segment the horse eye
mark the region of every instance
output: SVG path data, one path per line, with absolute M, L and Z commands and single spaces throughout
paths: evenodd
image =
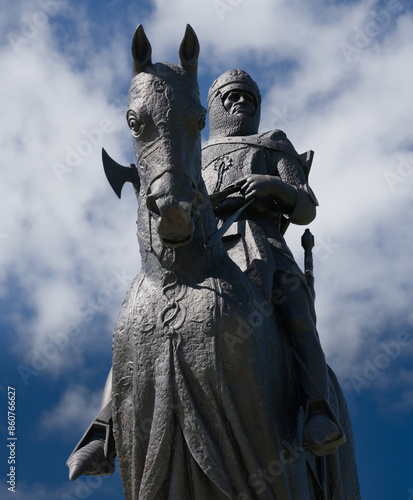
M 143 127 L 143 123 L 142 123 L 137 119 L 133 117 L 132 117 L 128 120 L 128 124 L 132 132 L 135 136 L 138 136 L 141 132 Z
M 200 117 L 198 121 L 198 127 L 200 131 L 203 130 L 206 124 L 206 110 L 204 109 L 201 113 Z
M 144 120 L 139 117 L 136 112 L 130 109 L 129 109 L 126 116 L 128 125 L 134 137 L 138 137 L 141 134 L 144 127 Z
M 203 119 L 201 118 L 198 122 L 198 127 L 200 131 L 203 130 L 206 124 L 206 120 L 204 117 Z

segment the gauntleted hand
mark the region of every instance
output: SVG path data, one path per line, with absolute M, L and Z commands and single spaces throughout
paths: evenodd
M 284 214 L 289 214 L 294 210 L 297 194 L 296 189 L 292 186 L 282 181 L 279 176 L 259 174 L 252 174 L 240 180 L 237 184 L 241 185 L 240 190 L 246 201 L 267 196 L 271 196 L 278 205 Z
M 272 176 L 260 174 L 251 174 L 237 183 L 241 184 L 240 191 L 244 196 L 247 201 L 253 198 L 258 198 L 268 196 L 276 196 L 277 190 L 277 185 L 280 181 L 279 177 Z

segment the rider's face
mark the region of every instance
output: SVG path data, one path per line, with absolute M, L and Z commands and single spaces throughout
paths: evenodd
M 223 104 L 226 110 L 231 114 L 235 114 L 242 115 L 251 116 L 255 115 L 256 107 L 254 98 L 248 91 L 238 90 L 232 90 L 227 93 L 223 95 Z

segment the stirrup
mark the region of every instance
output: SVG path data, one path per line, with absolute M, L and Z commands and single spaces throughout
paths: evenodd
M 69 469 L 69 480 L 75 480 L 81 475 L 95 475 L 97 476 L 113 474 L 115 466 L 116 449 L 113 434 L 113 425 L 111 411 L 111 400 L 109 402 L 92 423 L 68 459 L 66 464 Z
M 338 447 L 346 442 L 346 437 L 333 411 L 328 403 L 323 397 L 319 399 L 311 400 L 307 402 L 306 416 L 306 424 L 304 429 L 303 442 L 303 449 L 311 453 L 315 456 L 323 456 L 332 454 L 336 451 Z

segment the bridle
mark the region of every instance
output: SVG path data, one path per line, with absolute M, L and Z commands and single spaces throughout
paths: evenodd
M 192 208 L 193 213 L 199 222 L 201 232 L 204 243 L 203 247 L 206 249 L 210 248 L 219 242 L 231 226 L 239 217 L 242 213 L 255 200 L 251 199 L 242 206 L 224 222 L 221 227 L 207 237 L 205 231 L 201 215 L 200 214 L 200 210 L 196 208 Z M 166 173 L 171 172 L 177 173 L 184 176 L 189 179 L 195 191 L 198 191 L 197 186 L 191 176 L 181 169 L 173 168 L 165 168 L 155 176 L 151 180 L 148 184 L 146 190 L 146 199 L 150 194 L 150 190 L 152 183 Z M 211 203 L 214 209 L 220 201 L 221 202 L 226 199 L 229 195 L 240 191 L 240 186 L 235 184 L 211 196 Z M 149 215 L 149 231 L 150 239 L 149 244 L 152 252 L 154 251 L 152 243 L 152 220 L 154 216 L 153 212 L 147 206 Z
M 191 184 L 194 191 L 199 193 L 198 187 L 200 172 L 198 174 L 198 179 L 195 180 L 189 173 L 179 168 L 172 166 L 167 166 L 159 168 L 151 168 L 151 165 L 156 165 L 160 162 L 154 161 L 150 161 L 149 158 L 152 154 L 156 152 L 158 144 L 162 139 L 158 137 L 155 141 L 145 148 L 141 149 L 137 162 L 140 170 L 139 174 L 146 201 L 151 194 L 151 188 L 154 182 L 162 177 L 164 174 L 169 173 L 181 175 L 190 181 Z M 157 253 L 154 249 L 152 239 L 152 228 L 153 222 L 156 218 L 154 213 L 147 204 L 148 216 L 149 241 L 147 243 L 151 251 L 157 255 Z M 207 239 L 199 209 L 192 206 L 192 213 L 198 220 L 205 248 L 207 248 Z M 148 179 L 148 173 L 152 170 L 156 171 L 154 175 Z M 166 246 L 162 243 L 163 249 Z

